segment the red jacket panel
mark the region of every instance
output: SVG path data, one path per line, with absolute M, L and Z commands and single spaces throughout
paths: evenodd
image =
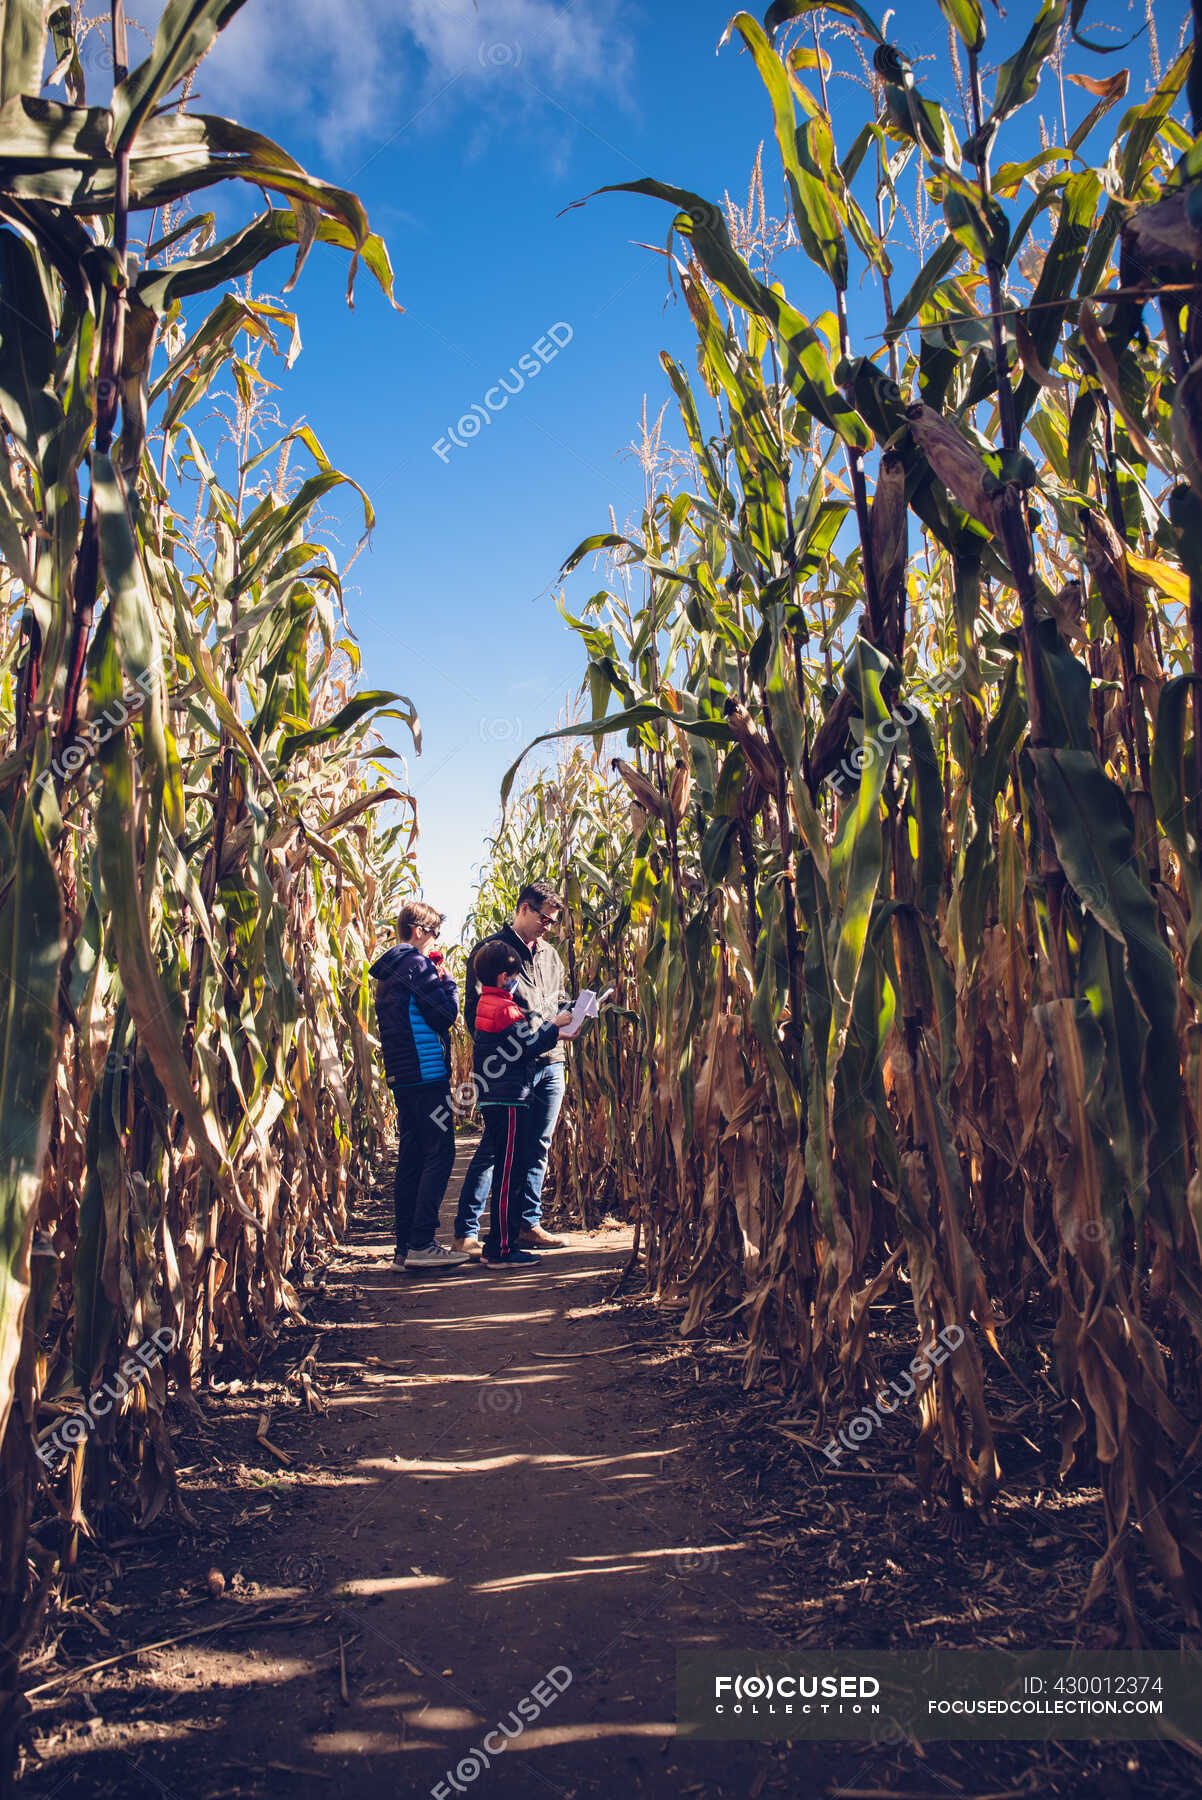
M 473 1027 L 474 1032 L 498 1033 L 523 1020 L 528 1016 L 507 991 L 498 986 L 484 985 L 480 990 Z

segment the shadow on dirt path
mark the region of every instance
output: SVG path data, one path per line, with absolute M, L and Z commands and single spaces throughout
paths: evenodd
M 748 1795 L 779 1767 L 768 1751 L 753 1745 L 687 1745 L 674 1736 L 675 1648 L 741 1644 L 741 1596 L 773 1580 L 773 1571 L 729 1533 L 720 1495 L 705 1496 L 705 1474 L 672 1437 L 660 1396 L 640 1393 L 637 1352 L 628 1352 L 621 1317 L 602 1303 L 629 1254 L 629 1232 L 567 1234 L 566 1248 L 545 1254 L 537 1267 L 498 1271 L 482 1267 L 416 1280 L 379 1269 L 381 1243 L 360 1239 L 344 1262 L 368 1301 L 363 1319 L 340 1341 L 360 1357 L 413 1358 L 413 1371 L 379 1372 L 370 1383 L 373 1446 L 357 1459 L 358 1490 L 313 1523 L 328 1534 L 327 1583 L 349 1603 L 360 1636 L 350 1702 L 307 1739 L 303 1763 L 320 1766 L 339 1795 L 471 1790 L 482 1800 L 521 1795 Z M 794 1752 L 816 1774 L 812 1753 Z
M 293 1462 L 280 1469 L 253 1435 L 254 1400 L 232 1463 L 226 1424 L 208 1439 L 208 1480 L 182 1484 L 200 1529 L 192 1544 L 167 1531 L 155 1574 L 103 1584 L 124 1645 L 160 1645 L 95 1674 L 55 1674 L 37 1705 L 34 1792 L 196 1797 L 285 1793 L 346 1797 L 471 1793 L 479 1800 L 545 1796 L 750 1796 L 818 1791 L 863 1769 L 865 1747 L 691 1743 L 674 1735 L 676 1649 L 765 1647 L 765 1631 L 743 1626 L 744 1600 L 779 1593 L 780 1570 L 738 1538 L 729 1491 L 687 1439 L 658 1385 L 643 1380 L 619 1310 L 604 1303 L 629 1254 L 629 1230 L 576 1234 L 533 1267 L 501 1271 L 479 1266 L 421 1279 L 391 1271 L 390 1205 L 376 1195 L 329 1266 L 313 1371 L 326 1412 L 276 1411 L 268 1436 Z M 235 1574 L 226 1593 L 204 1584 L 210 1566 Z M 452 1194 L 473 1145 L 461 1145 Z

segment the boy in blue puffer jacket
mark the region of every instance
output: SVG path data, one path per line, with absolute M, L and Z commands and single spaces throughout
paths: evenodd
M 450 1062 L 449 1033 L 459 1011 L 456 983 L 443 969 L 441 953 L 433 947 L 444 916 L 426 903 L 414 902 L 403 907 L 398 920 L 398 945 L 385 952 L 369 970 L 377 983 L 376 1010 L 386 1074 L 398 1110 L 398 1153 L 394 1192 L 396 1255 L 393 1267 L 408 1270 L 457 1268 L 470 1259 L 436 1242 L 439 1211 L 455 1158 L 453 1119 L 449 1106 Z

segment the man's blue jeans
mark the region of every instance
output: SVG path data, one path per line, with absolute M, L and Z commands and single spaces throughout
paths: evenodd
M 528 1169 L 522 1203 L 521 1229 L 530 1230 L 541 1222 L 541 1196 L 553 1134 L 564 1096 L 566 1066 L 561 1062 L 542 1063 L 535 1075 L 528 1105 L 524 1108 Z M 493 1168 L 492 1153 L 486 1136 L 481 1139 L 466 1172 L 458 1200 L 454 1229 L 454 1237 L 479 1237 L 480 1220 L 490 1194 Z

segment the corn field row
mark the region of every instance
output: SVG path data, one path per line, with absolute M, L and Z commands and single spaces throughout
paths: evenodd
M 392 294 L 390 263 L 355 197 L 312 178 L 274 143 L 231 121 L 189 112 L 177 95 L 240 0 L 169 0 L 148 58 L 127 69 L 123 6 L 112 6 L 112 98 L 89 107 L 77 39 L 81 8 L 8 0 L 0 40 L 0 617 L 0 1234 L 0 1715 L 0 1781 L 11 1762 L 22 1713 L 17 1665 L 53 1588 L 113 1503 L 149 1522 L 168 1504 L 184 1516 L 164 1409 L 168 1389 L 185 1396 L 226 1353 L 253 1363 L 300 1304 L 295 1287 L 307 1263 L 336 1237 L 389 1124 L 374 1067 L 367 968 L 378 927 L 414 882 L 412 827 L 376 819 L 385 800 L 412 818 L 372 724 L 385 715 L 417 723 L 402 696 L 362 691 L 323 503 L 349 486 L 311 430 L 279 425 L 268 399 L 299 347 L 295 318 L 283 303 L 253 297 L 252 272 L 276 248 L 292 247 L 296 274 L 315 241 L 343 248 Z M 238 180 L 270 198 L 266 209 L 225 239 L 190 199 Z M 40 96 L 47 59 L 67 103 Z M 132 1357 L 158 1332 L 167 1362 Z
M 741 1330 L 749 1386 L 770 1368 L 832 1428 L 877 1390 L 869 1311 L 885 1297 L 909 1302 L 919 1347 L 960 1326 L 965 1340 L 919 1395 L 914 1450 L 922 1493 L 985 1511 L 1007 1479 L 985 1386 L 1011 1346 L 1035 1345 L 1039 1392 L 1062 1397 L 1062 1475 L 1100 1486 L 1106 1541 L 1081 1608 L 1109 1592 L 1136 1643 L 1135 1581 L 1150 1565 L 1191 1627 L 1202 1595 L 1202 1543 L 1190 1496 L 1202 1418 L 1202 1179 L 1198 1165 L 1202 908 L 1202 106 L 1191 44 L 1163 64 L 1148 32 L 1100 68 L 1086 7 L 1046 0 L 987 91 L 979 0 L 941 0 L 949 43 L 936 71 L 912 65 L 854 0 L 776 0 L 762 26 L 746 12 L 732 20 L 732 82 L 762 79 L 786 214 L 772 216 L 773 180 L 758 163 L 746 209 L 648 178 L 620 189 L 669 204 L 668 266 L 698 335 L 696 376 L 663 355 L 679 423 L 644 422 L 645 504 L 638 522 L 586 538 L 564 569 L 604 556 L 606 584 L 567 619 L 587 656 L 588 716 L 535 741 L 558 744 L 505 816 L 473 924 L 494 924 L 526 873 L 558 880 L 569 904 L 573 982 L 618 988 L 620 1002 L 578 1046 L 551 1175 L 570 1207 L 614 1205 L 639 1222 L 651 1291 L 686 1306 L 681 1331 Z M 839 66 L 862 80 L 866 115 L 857 136 L 836 148 L 827 86 Z M 774 266 L 788 250 L 827 297 L 809 317 L 788 298 Z M 960 120 L 927 96 L 935 86 L 960 93 Z

